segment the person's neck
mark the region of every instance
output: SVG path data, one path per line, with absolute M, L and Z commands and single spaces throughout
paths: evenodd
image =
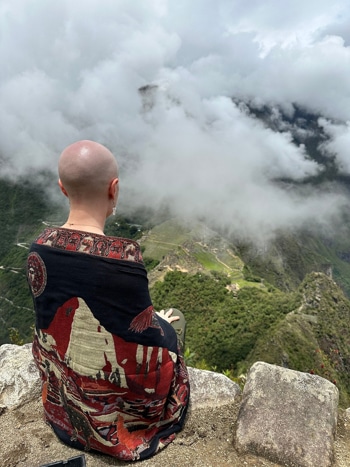
M 97 217 L 91 216 L 85 215 L 87 214 L 82 215 L 81 213 L 73 213 L 71 212 L 66 222 L 62 227 L 65 228 L 74 229 L 89 232 L 96 233 L 104 235 L 104 229 L 105 221 Z

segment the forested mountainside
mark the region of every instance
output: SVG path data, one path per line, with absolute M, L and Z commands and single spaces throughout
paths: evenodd
M 146 225 L 143 220 L 111 219 L 107 226 L 107 234 L 136 238 L 140 241 L 149 276 L 152 298 L 156 309 L 175 307 L 183 310 L 188 321 L 186 358 L 191 365 L 225 372 L 229 376 L 237 378 L 257 359 L 321 375 L 333 381 L 340 388 L 342 405 L 350 404 L 350 332 L 348 324 L 350 317 L 350 237 L 347 226 L 338 236 L 330 238 L 310 232 L 282 232 L 264 250 L 234 239 L 200 222 L 184 225 L 179 220 L 169 219 L 155 225 Z M 2 239 L 0 261 L 0 345 L 9 341 L 26 342 L 31 340 L 34 315 L 25 277 L 25 263 L 28 245 L 46 223 L 58 223 L 64 220 L 64 214 L 44 194 L 43 188 L 33 186 L 29 183 L 12 183 L 0 180 Z

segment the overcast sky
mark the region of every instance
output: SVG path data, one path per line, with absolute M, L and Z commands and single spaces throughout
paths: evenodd
M 290 132 L 277 133 L 266 128 L 249 114 L 244 106 L 234 104 L 230 97 L 257 107 L 265 105 L 293 114 L 293 103 L 320 115 L 319 126 L 330 137 L 323 149 L 336 156 L 338 167 L 346 174 L 350 173 L 350 7 L 347 0 L 61 0 L 0 0 L 0 156 L 8 161 L 0 165 L 2 175 L 25 174 L 32 169 L 50 168 L 55 171 L 59 154 L 66 145 L 80 139 L 93 139 L 107 145 L 115 153 L 121 168 L 120 210 L 125 211 L 131 205 L 157 207 L 169 202 L 173 213 L 191 217 L 204 216 L 223 225 L 239 228 L 248 235 L 267 235 L 279 228 L 304 225 L 306 221 L 328 222 L 344 204 L 344 198 L 332 188 L 316 192 L 305 189 L 302 194 L 278 186 L 274 180 L 279 177 L 299 180 L 318 173 L 320 167 L 309 159 L 303 147 L 294 146 Z M 142 93 L 138 89 L 147 85 L 154 86 Z

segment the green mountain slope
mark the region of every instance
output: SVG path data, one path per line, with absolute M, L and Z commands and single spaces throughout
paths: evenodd
M 331 276 L 350 298 L 350 224 L 347 220 L 340 231 L 333 234 L 324 235 L 307 230 L 292 232 L 280 232 L 276 239 L 270 242 L 262 253 L 252 245 L 240 245 L 237 251 L 253 275 L 260 277 L 282 290 L 295 290 L 308 273 L 315 272 L 323 272 Z
M 50 203 L 45 190 L 45 180 L 49 181 L 49 174 L 40 174 L 34 184 L 26 179 L 20 180 L 16 183 L 6 180 L 0 180 L 0 230 L 1 234 L 0 255 L 0 345 L 10 340 L 10 329 L 14 326 L 19 332 L 20 338 L 28 341 L 33 337 L 31 328 L 34 322 L 34 316 L 32 304 L 26 281 L 25 263 L 27 254 L 28 243 L 33 239 L 42 228 L 42 222 L 50 213 L 55 212 L 55 207 Z
M 185 314 L 188 325 L 186 343 L 190 350 L 194 365 L 221 370 L 230 370 L 230 374 L 238 375 L 245 372 L 254 361 L 260 360 L 286 366 L 298 370 L 319 374 L 336 383 L 340 389 L 342 405 L 350 404 L 350 335 L 349 318 L 350 302 L 338 284 L 329 276 L 335 275 L 345 291 L 349 276 L 348 263 L 342 259 L 340 251 L 346 251 L 347 246 L 345 236 L 339 237 L 332 242 L 306 233 L 282 235 L 262 254 L 251 248 L 235 247 L 216 233 L 199 225 L 190 231 L 176 231 L 176 224 L 168 222 L 159 226 L 148 236 L 141 241 L 145 243 L 144 255 L 152 253 L 157 242 L 162 242 L 163 247 L 161 263 L 151 272 L 151 295 L 156 308 L 179 307 Z M 232 263 L 221 261 L 223 254 L 233 259 Z M 211 261 L 201 259 L 211 257 Z
M 163 282 L 158 282 L 151 288 L 152 298 L 156 309 L 172 307 L 179 308 L 184 312 L 188 324 L 186 344 L 196 355 L 195 361 L 198 365 L 203 360 L 211 367 L 215 367 L 219 370 L 229 369 L 236 370 L 238 362 L 245 359 L 254 347 L 256 340 L 260 337 L 264 337 L 272 325 L 283 319 L 285 315 L 295 309 L 295 297 L 279 291 L 271 292 L 253 287 L 245 287 L 233 293 L 228 287 L 230 281 L 225 275 L 217 274 L 214 279 L 207 275 L 197 273 L 192 275 L 176 271 L 167 273 Z
M 158 225 L 140 239 L 144 259 L 146 263 L 157 264 L 149 273 L 149 279 L 151 287 L 155 282 L 163 279 L 166 273 L 170 271 L 180 271 L 193 274 L 197 272 L 213 276 L 217 273 L 223 274 L 230 278 L 229 282 L 236 289 L 247 284 L 245 277 L 245 265 L 239 255 L 235 246 L 216 231 L 211 229 L 203 223 L 197 222 L 193 225 L 185 226 L 178 221 L 173 219 Z M 255 279 L 249 285 L 265 288 L 261 282 L 258 286 Z
M 252 351 L 239 366 L 241 371 L 245 371 L 253 362 L 260 360 L 274 364 L 290 367 L 297 370 L 320 375 L 336 383 L 340 390 L 341 398 L 341 404 L 348 408 L 350 401 L 350 303 L 336 283 L 322 273 L 312 273 L 305 278 L 298 291 L 299 295 L 299 306 L 271 327 L 268 334 L 263 338 L 259 338 Z
M 27 342 L 32 339 L 32 327 L 34 323 L 34 315 L 31 296 L 30 296 L 26 279 L 26 272 L 25 267 L 27 252 L 25 247 L 14 245 L 9 250 L 8 254 L 2 259 L 2 263 L 0 271 L 0 318 L 1 322 L 0 331 L 0 345 L 10 341 L 11 327 L 18 330 L 20 338 Z

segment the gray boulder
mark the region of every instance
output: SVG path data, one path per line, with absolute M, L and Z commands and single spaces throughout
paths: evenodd
M 215 372 L 188 367 L 191 392 L 190 403 L 190 409 L 195 409 L 205 407 L 217 407 L 234 401 L 241 392 L 240 387 L 226 376 Z
M 243 393 L 242 401 L 237 420 L 236 439 L 236 449 L 241 453 L 251 453 L 285 465 L 304 467 L 328 467 L 332 465 L 334 440 L 337 422 L 338 390 L 332 383 L 320 377 L 260 362 L 257 362 L 251 367 Z
M 32 356 L 32 345 L 28 344 L 20 346 L 9 344 L 4 344 L 0 346 L 0 407 L 5 408 L 16 408 L 27 402 L 40 396 L 41 389 L 41 385 L 38 372 Z

